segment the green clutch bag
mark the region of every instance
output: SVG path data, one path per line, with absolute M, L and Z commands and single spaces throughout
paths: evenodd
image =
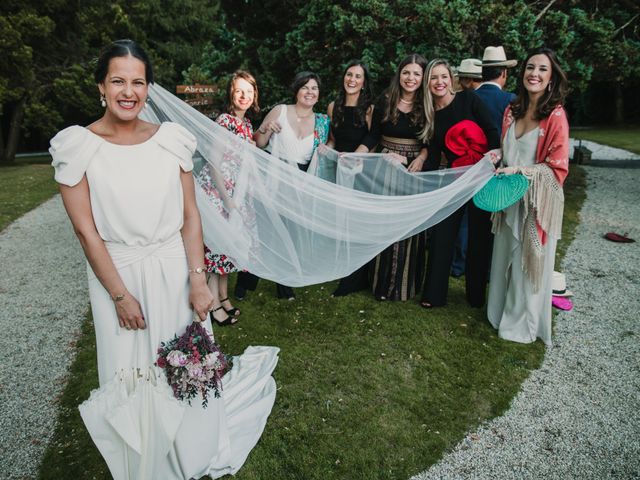
M 481 190 L 476 193 L 473 198 L 473 203 L 480 209 L 491 212 L 495 212 L 503 210 L 514 204 L 524 196 L 529 186 L 529 182 L 526 177 L 521 174 L 514 174 L 510 175 L 498 174 L 490 179 Z

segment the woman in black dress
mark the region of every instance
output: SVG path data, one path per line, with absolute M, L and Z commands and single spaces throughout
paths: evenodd
M 431 61 L 427 68 L 425 102 L 426 123 L 421 137 L 430 144 L 425 170 L 435 170 L 439 168 L 453 168 L 474 164 L 485 152 L 499 147 L 499 134 L 484 103 L 471 91 L 454 92 L 452 86 L 453 75 L 447 60 L 437 59 Z M 425 308 L 444 306 L 447 300 L 449 275 L 456 237 L 465 206 L 464 206 L 432 228 L 424 289 L 420 305 Z M 468 303 L 473 307 L 482 307 L 485 302 L 485 294 L 492 241 L 490 214 L 479 209 L 470 200 L 466 205 L 468 209 L 468 248 L 466 262 L 466 294 Z M 451 150 L 450 146 L 458 144 L 455 138 L 473 139 L 473 145 L 463 154 Z
M 338 94 L 337 99 L 329 104 L 327 112 L 331 120 L 330 137 L 326 145 L 340 152 L 354 152 L 362 142 L 369 132 L 371 124 L 373 111 L 373 100 L 368 67 L 360 60 L 352 60 L 347 65 L 343 74 L 343 87 Z M 365 265 L 347 277 L 341 279 L 337 288 L 331 296 L 343 296 L 368 288 L 368 265 Z
M 417 54 L 410 54 L 400 63 L 388 89 L 381 97 L 374 107 L 370 132 L 355 152 L 377 151 L 388 154 L 394 159 L 407 166 L 409 172 L 420 172 L 427 157 L 427 147 L 420 139 L 420 135 L 425 126 L 424 95 L 423 77 L 427 63 L 425 58 Z M 372 286 L 373 292 L 377 300 L 406 300 L 412 297 L 420 290 L 424 273 L 426 240 L 426 231 L 391 245 L 374 259 Z

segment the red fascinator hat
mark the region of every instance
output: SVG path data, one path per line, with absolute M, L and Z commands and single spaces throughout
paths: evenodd
M 467 166 L 477 163 L 488 150 L 488 141 L 482 129 L 474 122 L 470 120 L 462 120 L 449 129 L 445 136 L 445 146 L 458 157 L 452 164 L 452 168 Z

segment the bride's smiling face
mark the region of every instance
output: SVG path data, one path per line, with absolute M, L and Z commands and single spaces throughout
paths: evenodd
M 107 111 L 117 119 L 121 121 L 130 121 L 136 119 L 145 104 L 148 93 L 148 84 L 146 80 L 145 65 L 142 61 L 129 55 L 122 57 L 115 57 L 110 60 L 108 70 L 105 79 L 99 85 L 99 90 L 105 98 Z

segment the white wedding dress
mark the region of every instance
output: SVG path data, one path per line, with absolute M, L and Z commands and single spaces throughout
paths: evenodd
M 165 379 L 153 365 L 160 343 L 183 333 L 193 318 L 189 303 L 188 265 L 180 231 L 183 223 L 183 196 L 179 170 L 189 172 L 193 167 L 192 156 L 197 144 L 193 135 L 176 123 L 163 123 L 155 135 L 141 144 L 123 146 L 110 143 L 83 127 L 73 126 L 62 131 L 50 141 L 55 177 L 60 184 L 75 186 L 86 175 L 90 190 L 91 208 L 95 224 L 128 290 L 140 303 L 147 325 L 145 330 L 130 331 L 120 328 L 112 299 L 87 264 L 90 298 L 95 326 L 100 387 L 80 407 L 83 420 L 115 479 L 166 480 L 198 478 L 207 474 L 214 478 L 235 473 L 242 465 L 261 435 L 275 400 L 276 387 L 271 374 L 276 365 L 278 349 L 273 347 L 249 347 L 243 355 L 234 358 L 234 368 L 224 377 L 222 398 L 211 397 L 207 408 L 203 409 L 197 397 L 190 406 L 175 399 Z

